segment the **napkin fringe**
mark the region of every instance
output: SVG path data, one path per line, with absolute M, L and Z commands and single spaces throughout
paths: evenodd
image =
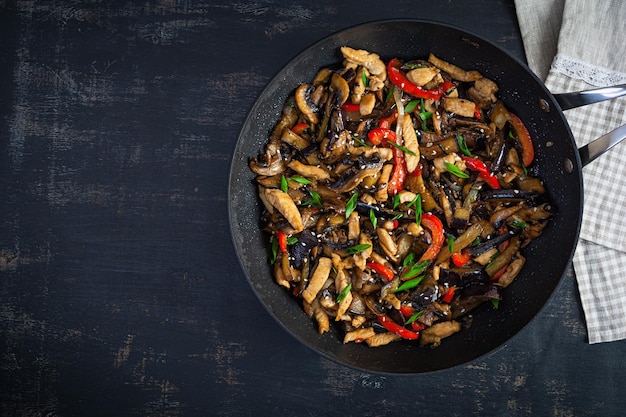
M 591 85 L 600 87 L 626 83 L 626 74 L 593 65 L 579 59 L 559 52 L 555 57 L 551 66 L 551 70 L 558 72 L 568 77 L 586 82 Z

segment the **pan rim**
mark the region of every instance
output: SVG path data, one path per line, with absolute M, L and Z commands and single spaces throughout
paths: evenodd
M 559 105 L 540 79 L 528 68 L 526 64 L 497 45 L 481 36 L 456 26 L 431 20 L 415 19 L 386 19 L 382 20 L 374 20 L 349 26 L 334 32 L 308 45 L 295 55 L 269 79 L 250 107 L 239 133 L 231 161 L 228 185 L 228 200 L 229 228 L 233 245 L 241 268 L 256 297 L 274 320 L 293 337 L 308 348 L 324 357 L 348 367 L 357 370 L 386 375 L 413 375 L 440 372 L 459 367 L 493 354 L 505 346 L 528 329 L 528 325 L 538 317 L 552 298 L 561 284 L 571 264 L 580 231 L 582 215 L 582 200 L 583 196 L 582 181 L 580 183 L 581 212 L 578 217 L 574 243 L 565 267 L 550 294 L 541 307 L 537 309 L 528 321 L 503 342 L 468 361 L 443 368 L 419 372 L 395 372 L 369 368 L 342 361 L 331 354 L 309 343 L 285 324 L 267 304 L 255 287 L 253 282 L 242 258 L 241 249 L 235 237 L 236 233 L 236 207 L 234 203 L 232 194 L 237 181 L 237 173 L 235 169 L 238 148 L 241 144 L 244 127 L 254 119 L 253 113 L 257 106 L 260 98 L 264 96 L 285 70 L 303 57 L 311 49 L 318 48 L 331 40 L 349 32 L 359 30 L 377 25 L 407 24 L 412 25 L 433 25 L 467 35 L 479 42 L 487 44 L 505 54 L 529 74 L 544 91 L 549 99 L 552 109 L 558 113 L 568 134 L 568 139 L 575 145 L 572 133 Z M 575 152 L 573 165 L 580 177 L 582 170 L 579 154 Z

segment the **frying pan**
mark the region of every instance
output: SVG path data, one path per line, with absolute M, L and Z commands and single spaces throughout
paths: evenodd
M 570 265 L 581 227 L 583 201 L 582 160 L 571 132 L 558 101 L 525 65 L 485 39 L 447 25 L 419 20 L 392 20 L 367 23 L 338 32 L 314 44 L 291 60 L 268 84 L 252 108 L 242 128 L 233 156 L 229 181 L 229 212 L 232 237 L 241 265 L 249 282 L 259 299 L 273 317 L 294 337 L 320 354 L 351 367 L 372 372 L 395 374 L 416 374 L 436 371 L 467 363 L 492 352 L 507 342 L 530 322 L 546 304 Z M 509 109 L 524 120 L 534 140 L 536 174 L 542 178 L 558 213 L 539 237 L 525 251 L 528 261 L 514 283 L 505 289 L 503 299 L 495 311 L 489 302 L 475 310 L 472 326 L 444 340 L 440 347 L 433 349 L 419 347 L 414 343 L 402 341 L 372 349 L 362 344 L 343 344 L 340 330 L 331 327 L 330 334 L 319 335 L 313 322 L 302 311 L 301 302 L 275 283 L 267 259 L 268 237 L 259 230 L 261 209 L 253 174 L 248 167 L 248 159 L 261 153 L 270 131 L 278 120 L 286 98 L 300 83 L 311 81 L 319 68 L 341 62 L 339 47 L 343 45 L 378 53 L 385 62 L 394 57 L 405 59 L 427 57 L 430 52 L 465 69 L 476 69 L 500 86 L 499 97 Z

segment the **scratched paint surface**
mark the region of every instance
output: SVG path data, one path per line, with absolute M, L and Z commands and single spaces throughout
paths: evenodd
M 626 374 L 626 343 L 588 346 L 573 275 L 568 275 L 551 302 L 532 325 L 498 352 L 459 368 L 417 378 L 370 374 L 340 365 L 303 347 L 270 318 L 248 286 L 231 244 L 226 209 L 228 168 L 240 126 L 261 89 L 280 67 L 309 44 L 342 28 L 380 18 L 421 17 L 456 24 L 487 37 L 524 58 L 511 1 L 487 0 L 456 2 L 398 1 L 375 6 L 356 1 L 265 1 L 247 2 L 151 0 L 141 1 L 0 1 L 0 393 L 0 416 L 65 416 L 328 415 L 396 416 L 405 413 L 456 416 L 551 416 L 622 415 Z M 483 19 L 466 19 L 479 11 Z

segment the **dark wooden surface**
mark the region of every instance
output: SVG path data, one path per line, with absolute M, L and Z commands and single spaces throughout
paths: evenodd
M 570 271 L 545 309 L 523 332 L 494 354 L 461 367 L 428 375 L 401 377 L 364 373 L 330 361 L 298 343 L 268 316 L 246 281 L 231 243 L 226 203 L 230 159 L 241 124 L 259 92 L 279 68 L 309 44 L 342 28 L 375 19 L 411 17 L 447 22 L 486 37 L 523 59 L 524 55 L 512 0 L 363 2 L 359 1 L 290 1 L 228 2 L 148 0 L 139 2 L 33 0 L 0 2 L 0 416 L 250 416 L 355 415 L 370 416 L 423 415 L 466 416 L 623 416 L 626 379 L 626 341 L 589 346 L 574 277 Z

